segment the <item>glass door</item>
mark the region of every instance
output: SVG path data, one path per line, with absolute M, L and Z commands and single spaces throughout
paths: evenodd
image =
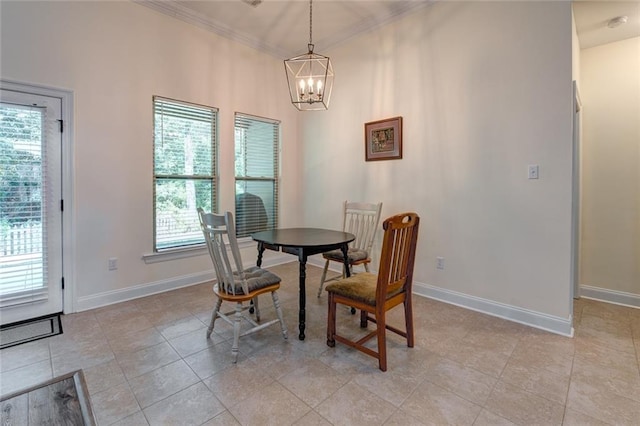
M 59 98 L 30 94 L 12 90 L 2 89 L 0 96 L 0 321 L 2 325 L 55 313 L 62 311 L 62 130 L 61 120 L 62 102 Z

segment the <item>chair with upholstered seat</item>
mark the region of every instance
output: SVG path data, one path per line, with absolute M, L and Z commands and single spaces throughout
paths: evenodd
M 371 251 L 378 226 L 380 218 L 382 203 L 373 203 L 351 202 L 345 201 L 343 205 L 343 231 L 354 234 L 356 237 L 354 241 L 349 244 L 348 251 L 348 262 L 352 271 L 354 265 L 363 265 L 366 272 L 369 272 L 369 264 L 371 261 Z M 321 296 L 323 287 L 325 282 L 345 277 L 346 272 L 344 269 L 344 257 L 342 251 L 338 249 L 323 253 L 325 263 L 317 296 L 318 298 Z M 342 274 L 327 278 L 327 272 L 331 261 L 336 262 L 341 264 L 343 268 Z
M 406 338 L 408 347 L 414 347 L 412 304 L 412 283 L 419 224 L 419 217 L 414 213 L 404 213 L 387 218 L 383 224 L 384 233 L 378 274 L 362 273 L 327 285 L 328 303 L 327 345 L 334 348 L 336 340 L 374 357 L 379 360 L 379 368 L 383 371 L 387 371 L 386 336 L 386 329 Z M 336 307 L 337 303 L 361 310 L 360 326 L 366 328 L 369 321 L 376 323 L 376 329 L 354 342 L 336 333 Z M 386 312 L 401 304 L 405 307 L 405 331 L 401 330 L 386 323 Z M 377 351 L 365 346 L 366 341 L 377 336 Z
M 276 323 L 280 323 L 283 336 L 287 340 L 287 332 L 279 302 L 277 291 L 280 286 L 280 277 L 268 271 L 255 266 L 243 270 L 239 248 L 237 242 L 232 212 L 227 212 L 223 215 L 208 213 L 199 208 L 198 212 L 202 231 L 214 266 L 217 281 L 213 289 L 217 300 L 206 335 L 210 339 L 216 319 L 221 318 L 233 326 L 233 335 L 232 354 L 236 363 L 238 355 L 239 338 L 248 334 L 256 332 Z M 277 318 L 261 324 L 258 300 L 258 296 L 265 293 L 271 293 L 272 298 Z M 235 302 L 235 310 L 223 313 L 220 308 L 223 302 Z M 256 320 L 242 313 L 252 306 L 244 303 L 252 300 Z M 241 325 L 244 318 L 252 327 L 241 333 Z M 226 244 L 230 247 L 232 263 L 227 252 Z

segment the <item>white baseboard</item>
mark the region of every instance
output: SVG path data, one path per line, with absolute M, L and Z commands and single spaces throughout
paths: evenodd
M 572 317 L 566 318 L 562 318 L 501 303 L 457 292 L 436 287 L 428 284 L 418 283 L 414 281 L 413 289 L 415 294 L 430 298 L 486 314 L 523 324 L 529 326 L 565 336 L 573 337 Z
M 213 270 L 171 278 L 154 282 L 137 285 L 122 289 L 104 292 L 89 296 L 77 298 L 75 305 L 76 312 L 79 312 L 104 306 L 122 302 L 176 289 L 209 281 L 214 280 L 214 274 Z
M 75 312 L 80 312 L 113 304 L 127 301 L 160 293 L 202 283 L 209 281 L 213 281 L 215 277 L 213 269 L 210 270 L 171 278 L 154 282 L 141 284 L 122 289 L 104 292 L 89 296 L 83 297 L 79 297 L 74 304 Z M 284 263 L 291 262 L 293 258 L 289 255 L 282 254 L 265 258 L 262 267 L 269 267 Z M 253 262 L 244 262 L 246 268 L 256 264 Z
M 580 285 L 580 297 L 597 300 L 609 303 L 631 307 L 640 308 L 640 294 L 629 293 L 608 289 L 585 285 Z

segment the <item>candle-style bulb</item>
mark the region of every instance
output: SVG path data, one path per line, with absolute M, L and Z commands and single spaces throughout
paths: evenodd
M 300 95 L 303 96 L 304 96 L 305 92 L 305 81 L 306 80 L 302 79 L 299 81 L 300 91 Z

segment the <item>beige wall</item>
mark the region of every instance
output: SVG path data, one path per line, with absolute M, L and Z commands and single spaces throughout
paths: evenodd
M 339 226 L 341 199 L 383 201 L 383 216 L 412 209 L 422 217 L 415 277 L 420 290 L 473 308 L 508 315 L 531 312 L 570 322 L 571 182 L 572 126 L 572 20 L 569 2 L 441 2 L 377 31 L 365 35 L 329 53 L 337 76 L 330 110 L 303 118 L 304 148 L 305 224 L 317 226 Z M 364 162 L 363 123 L 399 115 L 404 117 L 404 159 L 374 162 Z M 527 180 L 527 165 L 539 164 L 539 180 Z M 436 256 L 445 257 L 445 270 L 436 270 Z
M 422 218 L 415 277 L 417 291 L 458 304 L 568 334 L 571 326 L 570 272 L 571 228 L 571 10 L 569 2 L 442 2 L 353 40 L 329 52 L 337 75 L 330 111 L 297 114 L 289 103 L 281 61 L 132 3 L 124 2 L 2 2 L 1 77 L 71 89 L 75 96 L 75 232 L 78 295 L 88 299 L 157 282 L 169 281 L 210 269 L 206 256 L 148 265 L 140 257 L 151 250 L 151 96 L 155 94 L 220 107 L 222 209 L 232 206 L 232 122 L 234 110 L 283 120 L 281 224 L 339 228 L 342 199 L 384 201 L 383 216 L 406 210 L 418 211 Z M 397 115 L 404 116 L 404 160 L 364 162 L 363 123 Z M 120 270 L 109 274 L 106 259 L 114 255 L 120 258 Z M 540 180 L 527 180 L 527 165 L 540 165 Z M 445 271 L 436 270 L 435 256 L 445 257 Z
M 640 302 L 640 79 L 640 37 L 621 41 L 587 49 L 581 50 L 581 94 L 583 106 L 583 179 L 581 284 L 615 292 L 631 293 Z
M 580 48 L 579 39 L 577 34 L 577 30 L 575 22 L 575 18 L 572 10 L 572 65 L 572 74 L 573 80 L 578 82 L 578 87 L 580 83 Z
M 282 120 L 282 169 L 281 202 L 285 205 L 298 205 L 299 158 L 296 111 L 288 101 L 281 61 L 234 42 L 131 2 L 1 2 L 1 78 L 73 90 L 75 103 L 74 172 L 74 190 L 75 204 L 69 213 L 74 215 L 76 309 L 81 309 L 190 281 L 201 279 L 204 272 L 212 272 L 211 262 L 207 255 L 146 265 L 141 257 L 152 252 L 152 95 L 158 95 L 219 108 L 220 209 L 233 209 L 234 185 L 233 118 L 236 111 Z M 298 225 L 301 217 L 295 209 L 281 209 L 283 225 Z M 107 271 L 108 257 L 118 257 L 118 271 Z M 256 256 L 253 244 L 247 255 Z

